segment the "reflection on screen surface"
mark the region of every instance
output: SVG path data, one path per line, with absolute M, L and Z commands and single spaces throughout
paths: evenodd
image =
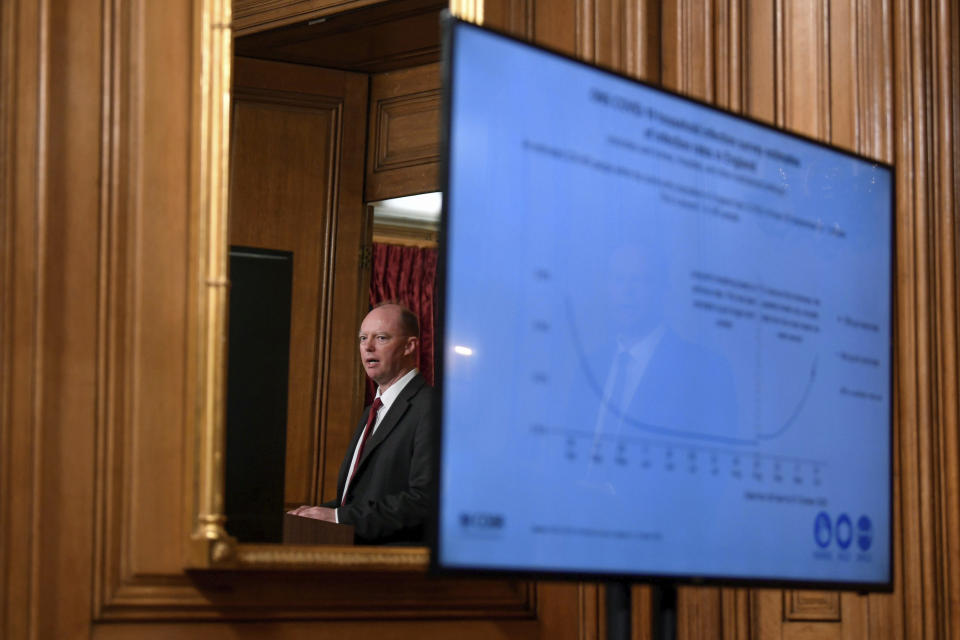
M 679 98 L 462 23 L 453 23 L 449 58 L 448 188 L 446 198 L 442 437 L 437 565 L 450 569 L 648 575 L 883 586 L 890 581 L 891 306 L 892 176 L 889 168 Z

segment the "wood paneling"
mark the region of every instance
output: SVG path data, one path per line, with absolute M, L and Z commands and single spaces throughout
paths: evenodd
M 0 283 L 0 555 L 0 636 L 25 639 L 36 626 L 35 613 L 31 613 L 31 599 L 35 597 L 34 556 L 36 493 L 34 478 L 36 433 L 39 429 L 35 395 L 40 347 L 35 326 L 36 314 L 34 299 L 39 292 L 37 229 L 41 215 L 38 191 L 41 179 L 39 133 L 42 125 L 38 110 L 41 48 L 39 7 L 33 2 L 4 2 L 0 8 L 0 161 Z
M 776 13 L 777 70 L 778 84 L 778 124 L 812 137 L 826 140 L 830 139 L 831 124 L 830 111 L 831 80 L 830 75 L 830 25 L 829 0 L 811 0 L 807 2 L 782 2 Z
M 897 343 L 898 429 L 900 483 L 899 504 L 902 516 L 899 525 L 900 597 L 903 635 L 910 637 L 956 637 L 960 632 L 960 609 L 944 606 L 958 597 L 950 590 L 960 572 L 957 544 L 958 482 L 957 433 L 960 428 L 956 407 L 957 385 L 957 195 L 941 181 L 955 175 L 956 152 L 943 146 L 955 139 L 957 128 L 956 102 L 957 62 L 948 55 L 960 34 L 956 7 L 948 3 L 919 1 L 893 4 L 891 15 L 893 26 L 893 87 L 895 122 L 893 153 L 897 172 L 898 256 Z
M 191 214 L 191 189 L 198 167 L 189 152 L 197 132 L 189 127 L 193 100 L 193 60 L 187 48 L 171 48 L 163 33 L 176 41 L 191 42 L 195 8 L 187 1 L 161 7 L 145 2 L 111 2 L 102 18 L 106 45 L 103 59 L 92 66 L 102 69 L 107 98 L 103 106 L 102 189 L 102 231 L 98 245 L 102 270 L 96 299 L 100 318 L 98 349 L 97 477 L 94 526 L 96 532 L 93 616 L 106 615 L 112 607 L 162 594 L 165 587 L 182 593 L 183 578 L 177 579 L 190 523 L 184 521 L 186 488 L 184 452 L 188 450 L 184 425 L 192 410 L 186 390 L 196 381 L 194 366 L 187 354 L 192 322 L 190 270 L 198 221 Z
M 367 167 L 366 198 L 368 202 L 412 194 L 439 190 L 440 122 L 441 99 L 439 65 L 436 64 L 374 75 L 371 80 L 371 91 L 369 125 L 369 145 Z
M 390 2 L 380 2 L 343 14 L 328 14 L 284 27 L 255 33 L 237 38 L 235 45 L 236 53 L 241 56 L 363 72 L 379 72 L 437 62 L 440 56 L 440 11 L 447 6 L 443 0 L 394 0 Z M 298 4 L 288 4 L 288 9 L 295 9 Z
M 831 591 L 814 591 L 792 590 L 784 592 L 784 600 L 783 607 L 785 620 L 792 622 L 803 621 L 837 621 L 841 620 L 840 593 Z
M 660 30 L 660 2 L 656 0 L 641 0 L 626 2 L 621 0 L 489 0 L 484 5 L 484 24 L 542 45 L 650 82 L 659 82 L 660 72 L 659 38 Z
M 235 71 L 235 103 L 232 121 L 230 212 L 230 244 L 292 251 L 294 269 L 292 294 L 286 449 L 285 501 L 290 506 L 318 502 L 320 470 L 324 466 L 319 444 L 327 428 L 319 421 L 327 407 L 321 405 L 321 394 L 328 384 L 323 337 L 330 331 L 332 285 L 335 277 L 331 255 L 340 210 L 346 219 L 364 219 L 364 207 L 356 192 L 340 190 L 340 176 L 356 176 L 362 172 L 362 155 L 354 151 L 363 144 L 344 147 L 344 140 L 363 141 L 367 82 L 363 75 L 264 61 L 237 59 Z M 349 436 L 353 417 L 331 439 L 334 473 L 339 463 L 341 439 Z M 352 309 L 343 319 L 352 323 L 355 315 Z
M 673 0 L 663 4 L 661 11 L 662 44 L 661 61 L 661 81 L 665 87 L 707 101 L 712 101 L 715 96 L 714 86 L 715 78 L 714 60 L 717 48 L 713 30 L 714 1 L 706 2 L 695 0 Z
M 362 8 L 382 3 L 384 0 L 233 0 L 233 26 L 235 34 L 242 35 L 277 28 L 298 22 L 310 21 L 324 16 Z
M 198 174 L 193 117 L 201 50 L 195 3 L 179 0 L 162 3 L 79 0 L 10 0 L 0 5 L 0 476 L 0 635 L 7 638 L 371 637 L 598 637 L 602 632 L 602 590 L 594 585 L 540 584 L 535 593 L 517 583 L 447 582 L 414 575 L 311 573 L 186 574 L 181 560 L 191 523 L 187 521 L 197 365 L 188 356 L 196 319 L 193 301 L 200 204 L 195 203 Z M 683 637 L 941 639 L 960 637 L 960 482 L 957 360 L 960 43 L 958 5 L 948 0 L 712 0 L 705 19 L 688 0 L 663 0 L 658 50 L 668 85 L 893 162 L 897 170 L 895 593 L 839 596 L 839 620 L 788 620 L 796 592 L 708 588 L 680 595 Z M 630 7 L 562 0 L 496 0 L 486 16 L 550 46 L 643 65 L 643 45 L 624 45 L 606 16 L 629 16 Z M 248 25 L 290 20 L 370 3 L 321 0 L 238 1 Z M 328 359 L 331 367 L 349 367 L 353 339 Z M 347 415 L 356 412 L 348 396 L 321 401 Z M 350 307 L 358 294 L 334 289 L 332 305 Z M 359 256 L 341 251 L 337 268 L 359 264 Z M 645 593 L 634 590 L 635 613 Z M 588 16 L 600 26 L 583 30 Z
M 436 229 L 396 224 L 386 224 L 378 222 L 374 224 L 372 241 L 378 243 L 392 244 L 397 245 L 436 248 L 438 244 L 437 239 L 438 233 Z
M 822 600 L 804 592 L 722 590 L 719 617 L 709 590 L 685 590 L 680 599 L 687 637 L 715 637 L 710 630 L 723 629 L 724 637 L 893 638 L 949 637 L 959 629 L 954 608 L 938 606 L 953 592 L 952 576 L 957 575 L 957 437 L 956 380 L 957 342 L 956 187 L 945 191 L 932 183 L 937 173 L 941 184 L 955 183 L 955 152 L 947 151 L 941 142 L 955 135 L 957 67 L 947 50 L 956 50 L 957 10 L 942 2 L 897 3 L 842 0 L 804 2 L 719 0 L 704 4 L 670 0 L 663 5 L 662 57 L 664 82 L 672 88 L 896 164 L 897 172 L 897 286 L 895 436 L 895 594 L 887 595 L 824 594 Z

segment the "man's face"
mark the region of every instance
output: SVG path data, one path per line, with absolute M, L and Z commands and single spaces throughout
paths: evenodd
M 372 310 L 362 322 L 359 334 L 359 345 L 361 360 L 367 375 L 384 390 L 415 366 L 412 355 L 416 352 L 417 337 L 403 335 L 403 330 L 400 320 L 400 309 L 392 306 L 384 306 Z

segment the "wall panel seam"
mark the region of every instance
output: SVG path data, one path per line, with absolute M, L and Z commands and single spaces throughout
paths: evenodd
M 15 191 L 14 168 L 16 130 L 15 99 L 17 92 L 16 72 L 19 60 L 18 49 L 14 44 L 17 33 L 15 26 L 18 22 L 17 6 L 16 2 L 4 2 L 0 7 L 0 191 L 6 196 L 0 200 L 0 292 L 2 303 L 0 307 L 0 463 L 0 521 L 10 524 L 12 511 L 11 470 L 12 414 L 14 357 L 13 338 L 15 294 L 13 284 L 13 275 L 15 271 L 15 245 L 13 241 L 16 196 Z M 9 606 L 14 583 L 9 568 L 11 538 L 8 524 L 0 529 L 0 632 L 11 627 Z
M 325 245 L 326 263 L 322 265 L 323 271 L 319 280 L 320 284 L 317 325 L 323 338 L 317 342 L 317 352 L 314 367 L 315 386 L 311 410 L 315 424 L 319 425 L 313 444 L 316 454 L 311 491 L 317 503 L 321 502 L 325 471 L 322 463 L 328 456 L 319 447 L 319 441 L 325 441 L 328 430 L 327 414 L 329 386 L 326 382 L 330 374 L 330 346 L 333 322 L 334 272 L 337 259 L 338 244 L 336 240 L 339 227 L 339 177 L 342 157 L 343 103 L 339 102 L 334 109 L 335 115 L 331 120 L 330 148 L 327 153 L 332 160 L 329 164 L 328 178 L 328 202 L 324 205 L 331 214 L 326 230 Z
M 37 638 L 39 614 L 40 590 L 41 586 L 39 576 L 41 559 L 39 542 L 42 533 L 41 516 L 38 499 L 43 488 L 41 479 L 43 434 L 43 341 L 45 336 L 44 316 L 45 248 L 43 243 L 47 227 L 46 174 L 47 168 L 46 157 L 48 125 L 47 86 L 49 79 L 50 49 L 49 25 L 50 13 L 49 0 L 40 0 L 38 6 L 38 80 L 36 102 L 37 107 L 35 211 L 34 244 L 34 299 L 33 360 L 31 383 L 31 447 L 30 457 L 32 463 L 31 492 L 30 584 L 28 590 L 28 637 Z

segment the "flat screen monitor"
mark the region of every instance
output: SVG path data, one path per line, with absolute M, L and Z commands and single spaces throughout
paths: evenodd
M 893 173 L 890 166 L 707 105 L 463 22 L 449 20 L 445 27 L 445 181 L 440 304 L 440 419 L 439 490 L 433 561 L 439 570 L 891 589 L 891 330 Z

